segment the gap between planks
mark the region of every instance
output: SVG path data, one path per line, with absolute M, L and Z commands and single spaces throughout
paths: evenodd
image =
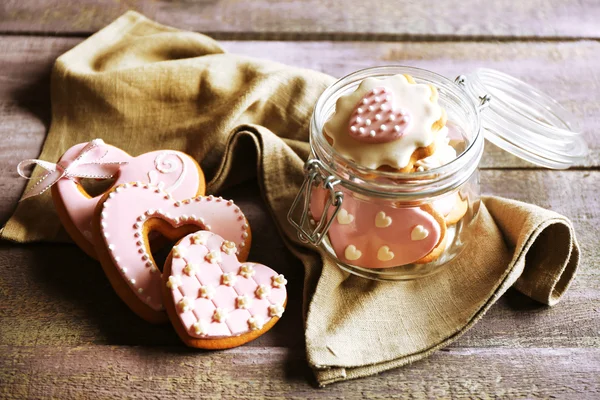
M 210 1 L 142 0 L 115 1 L 111 0 L 19 0 L 4 2 L 0 7 L 0 30 L 6 32 L 75 33 L 90 34 L 105 26 L 128 10 L 133 9 L 158 22 L 182 29 L 212 33 L 237 39 L 249 34 L 264 41 L 265 35 L 276 35 L 297 40 L 303 38 L 336 38 L 351 37 L 361 40 L 373 37 L 394 39 L 404 37 L 477 37 L 504 38 L 508 37 L 541 38 L 600 38 L 600 28 L 597 23 L 600 6 L 595 0 L 497 0 L 483 4 L 478 0 L 423 0 L 419 1 L 379 0 L 375 6 L 356 0 L 343 1 L 335 0 L 256 0 L 249 2 L 242 0 Z
M 211 397 L 243 399 L 252 398 L 387 398 L 404 394 L 404 398 L 498 398 L 563 397 L 577 395 L 592 398 L 600 392 L 600 349 L 588 348 L 473 349 L 469 348 L 456 348 L 438 352 L 423 360 L 364 379 L 340 383 L 315 390 L 316 384 L 301 349 L 242 347 L 221 352 L 198 352 L 185 349 L 100 346 L 78 347 L 61 346 L 51 347 L 38 346 L 34 347 L 0 346 L 0 377 L 3 381 L 0 393 L 5 398 L 61 398 L 99 396 L 115 398 L 128 397 L 188 398 L 200 397 L 210 392 Z
M 277 41 L 290 42 L 411 42 L 422 42 L 426 43 L 439 42 L 484 42 L 497 43 L 515 42 L 546 43 L 559 42 L 600 41 L 600 37 L 572 36 L 510 36 L 488 35 L 442 35 L 420 34 L 385 34 L 347 33 L 341 32 L 335 33 L 322 33 L 318 32 L 308 33 L 284 32 L 232 32 L 210 31 L 193 31 L 192 32 L 203 34 L 216 40 L 241 42 L 248 41 L 256 41 L 273 42 Z M 0 36 L 46 37 L 53 38 L 77 38 L 84 39 L 95 33 L 83 31 L 61 32 L 14 31 L 6 30 L 0 30 Z
M 600 43 L 592 41 L 549 43 L 413 42 L 400 43 L 380 42 L 274 42 L 252 41 L 221 41 L 222 46 L 233 53 L 258 57 L 324 72 L 336 76 L 342 76 L 352 71 L 376 65 L 403 64 L 429 69 L 450 78 L 469 72 L 480 66 L 498 69 L 522 79 L 552 96 L 575 115 L 590 148 L 590 156 L 575 167 L 596 170 L 600 165 L 600 136 L 593 134 L 600 123 L 600 104 L 594 94 L 600 92 Z M 34 150 L 43 142 L 49 123 L 49 74 L 53 61 L 61 54 L 81 42 L 80 38 L 5 36 L 0 42 L 0 112 L 4 122 L 0 127 L 0 134 L 12 148 L 27 136 L 27 147 Z M 537 168 L 491 145 L 487 145 L 481 165 L 484 169 Z

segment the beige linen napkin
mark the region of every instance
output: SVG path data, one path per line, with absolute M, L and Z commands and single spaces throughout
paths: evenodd
M 197 158 L 212 179 L 208 188 L 213 193 L 255 175 L 275 221 L 289 247 L 305 264 L 305 306 L 307 359 L 321 385 L 372 374 L 415 361 L 450 343 L 477 321 L 511 285 L 541 303 L 556 304 L 574 276 L 579 260 L 579 250 L 571 223 L 565 217 L 532 205 L 494 197 L 485 198 L 476 225 L 478 241 L 440 273 L 424 279 L 401 283 L 374 282 L 346 274 L 326 258 L 299 243 L 296 234 L 286 220 L 286 214 L 303 180 L 302 165 L 308 154 L 308 123 L 313 106 L 320 93 L 335 79 L 317 72 L 225 53 L 218 43 L 205 36 L 159 25 L 134 12 L 129 12 L 58 59 L 51 80 L 52 124 L 40 158 L 54 162 L 71 145 L 99 137 L 135 155 L 160 148 L 183 150 Z M 2 231 L 2 238 L 19 242 L 56 241 L 64 237 L 47 193 L 20 204 Z M 46 213 L 53 215 L 43 224 L 35 223 Z

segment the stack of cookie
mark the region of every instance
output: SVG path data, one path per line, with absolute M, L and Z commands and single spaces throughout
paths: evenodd
M 437 88 L 429 84 L 416 83 L 410 75 L 394 75 L 384 79 L 372 78 L 363 79 L 354 92 L 338 97 L 334 114 L 324 125 L 323 134 L 335 152 L 345 159 L 367 170 L 409 174 L 430 171 L 454 160 L 457 155 L 450 138 L 446 112 L 440 105 Z M 468 204 L 457 191 L 416 207 L 358 195 L 342 187 L 344 194 L 343 208 L 339 212 L 328 233 L 329 240 L 338 258 L 349 264 L 366 268 L 386 268 L 408 264 L 422 264 L 437 260 L 446 248 L 448 228 L 460 221 L 467 211 Z M 314 220 L 319 221 L 323 216 L 327 195 L 324 191 L 316 189 L 312 192 L 311 213 Z
M 138 315 L 151 323 L 171 322 L 181 339 L 189 346 L 207 349 L 221 349 L 235 347 L 254 339 L 271 328 L 281 317 L 287 301 L 285 278 L 268 267 L 261 264 L 246 262 L 251 244 L 250 227 L 241 209 L 230 200 L 205 195 L 204 174 L 196 161 L 184 153 L 169 150 L 147 153 L 134 158 L 123 151 L 98 139 L 71 147 L 56 164 L 35 160 L 27 161 L 44 167 L 49 171 L 24 198 L 42 193 L 50 187 L 55 206 L 62 223 L 72 238 L 88 255 L 99 260 L 106 275 L 118 295 Z M 88 194 L 82 185 L 82 179 L 112 178 L 116 178 L 110 189 L 95 197 Z M 157 265 L 151 251 L 165 244 L 177 240 L 164 265 Z

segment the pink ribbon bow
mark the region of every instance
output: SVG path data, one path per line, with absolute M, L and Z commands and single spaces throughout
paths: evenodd
M 85 146 L 73 161 L 62 161 L 56 164 L 38 159 L 29 159 L 20 162 L 17 167 L 17 171 L 22 178 L 31 179 L 23 170 L 28 167 L 38 165 L 48 171 L 28 192 L 23 195 L 21 201 L 28 198 L 42 194 L 58 181 L 63 178 L 88 178 L 105 179 L 112 178 L 119 170 L 121 166 L 128 162 L 104 162 L 100 160 L 109 152 L 107 151 L 101 156 L 91 160 L 87 160 L 94 155 L 92 151 L 96 148 L 105 144 L 102 139 L 94 139 Z

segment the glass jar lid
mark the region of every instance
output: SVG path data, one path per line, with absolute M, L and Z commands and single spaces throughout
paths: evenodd
M 485 138 L 506 151 L 534 164 L 553 169 L 566 169 L 576 163 L 583 161 L 587 156 L 588 148 L 572 115 L 552 98 L 524 82 L 504 73 L 491 69 L 481 68 L 465 76 L 461 75 L 456 80 L 470 95 L 481 100 L 481 121 Z

